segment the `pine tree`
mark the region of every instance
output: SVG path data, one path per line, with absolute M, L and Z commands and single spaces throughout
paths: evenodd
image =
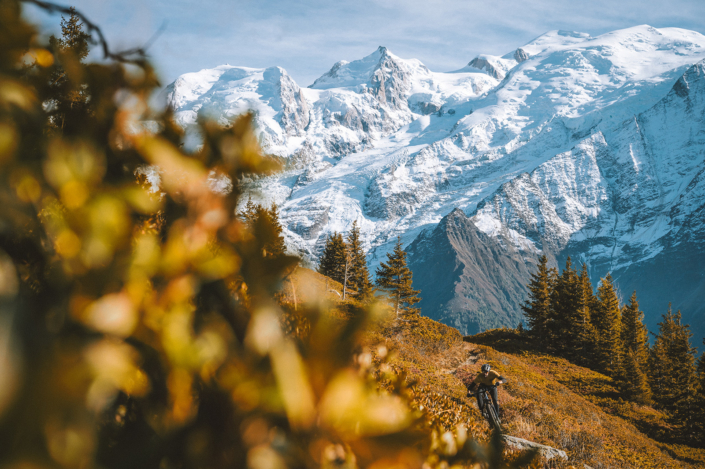
M 357 292 L 357 298 L 362 301 L 369 299 L 373 291 L 366 260 L 366 256 L 360 240 L 360 231 L 356 221 L 354 221 L 352 228 L 347 238 L 348 250 L 352 258 L 352 267 L 351 280 L 352 286 Z
M 254 223 L 256 217 L 257 209 L 257 205 L 253 203 L 251 197 L 249 197 L 246 205 L 240 216 L 246 224 L 251 225 Z
M 681 428 L 682 437 L 693 439 L 695 430 L 698 424 L 698 415 L 700 410 L 697 406 L 697 379 L 695 363 L 695 348 L 691 346 L 690 341 L 691 333 L 688 325 L 682 325 L 680 311 L 673 315 L 670 305 L 667 313 L 659 324 L 659 331 L 656 337 L 650 356 L 650 381 L 651 387 L 654 392 L 654 399 L 659 406 L 670 414 L 670 420 Z
M 420 291 L 413 290 L 412 285 L 412 273 L 406 264 L 406 253 L 402 248 L 401 239 L 398 237 L 393 252 L 387 254 L 388 262 L 382 262 L 376 272 L 377 277 L 376 282 L 379 287 L 387 291 L 394 306 L 396 316 L 399 317 L 400 310 L 405 309 L 409 312 L 416 311 L 410 307 L 422 300 L 417 296 Z
M 278 206 L 273 202 L 269 210 L 264 211 L 273 232 L 271 241 L 265 245 L 265 249 L 270 257 L 279 257 L 284 255 L 286 250 L 283 234 L 283 229 L 279 219 Z
M 538 270 L 531 275 L 531 279 L 528 286 L 529 292 L 528 298 L 522 306 L 530 331 L 531 337 L 539 344 L 540 348 L 545 350 L 548 344 L 544 342 L 548 337 L 549 325 L 551 317 L 551 295 L 552 291 L 551 278 L 551 274 L 546 256 L 542 255 L 539 260 Z
M 239 216 L 248 226 L 261 242 L 262 253 L 264 257 L 275 258 L 279 258 L 285 254 L 285 243 L 283 235 L 283 229 L 279 220 L 277 205 L 273 203 L 269 209 L 266 208 L 259 204 L 253 203 L 250 197 L 244 209 Z
M 580 292 L 579 280 L 575 270 L 572 266 L 572 262 L 569 256 L 566 261 L 566 265 L 563 271 L 557 278 L 551 299 L 552 320 L 550 331 L 551 343 L 558 354 L 567 357 L 571 355 L 571 349 L 574 344 L 574 337 L 577 333 L 575 326 L 578 321 L 578 316 Z
M 72 6 L 70 15 L 68 20 L 62 16 L 61 24 L 62 36 L 58 39 L 52 35 L 49 40 L 49 44 L 58 58 L 58 62 L 54 64 L 50 79 L 51 98 L 45 107 L 48 111 L 50 128 L 62 133 L 80 130 L 81 123 L 90 112 L 90 100 L 86 84 L 76 82 L 77 75 L 71 72 L 77 69 L 88 55 L 91 36 L 83 30 L 83 24 Z
M 615 378 L 620 370 L 622 353 L 621 344 L 621 314 L 619 302 L 610 273 L 605 278 L 601 279 L 601 283 L 598 289 L 598 302 L 591 318 L 598 335 L 597 364 L 599 370 Z
M 328 236 L 324 250 L 319 265 L 318 272 L 342 284 L 344 281 L 344 274 L 343 267 L 346 261 L 346 248 L 341 234 L 336 232 Z
M 696 431 L 697 437 L 697 442 L 701 447 L 705 447 L 705 353 L 703 353 L 698 360 L 697 371 L 699 379 L 699 384 L 696 399 L 696 408 L 698 408 L 697 423 Z M 703 344 L 705 347 L 705 339 L 703 339 Z
M 648 332 L 643 323 L 644 314 L 639 309 L 636 293 L 634 291 L 628 304 L 622 308 L 622 321 L 621 340 L 624 353 L 624 366 L 619 380 L 621 390 L 627 398 L 641 404 L 649 403 L 651 396 L 651 392 L 645 372 L 648 365 Z
M 645 367 L 648 357 L 648 331 L 646 327 L 643 323 L 644 313 L 639 308 L 639 306 L 635 290 L 630 298 L 629 303 L 622 308 L 622 324 L 621 339 L 625 353 L 631 351 L 635 356 L 639 364 Z
M 577 363 L 587 366 L 595 366 L 597 346 L 598 342 L 598 334 L 596 329 L 592 322 L 591 316 L 596 304 L 596 299 L 593 293 L 592 286 L 586 264 L 583 262 L 580 275 L 578 277 L 578 308 L 574 316 L 572 325 L 573 347 L 571 351 L 571 358 Z
M 620 389 L 625 398 L 635 402 L 644 405 L 651 403 L 651 390 L 645 368 L 640 364 L 636 353 L 632 350 L 628 350 L 623 357 L 623 364 L 621 369 L 620 378 L 618 381 Z

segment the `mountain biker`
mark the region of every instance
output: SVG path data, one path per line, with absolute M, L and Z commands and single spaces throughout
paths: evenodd
M 468 387 L 468 398 L 476 385 L 479 385 L 480 389 L 487 388 L 492 400 L 498 417 L 500 411 L 497 394 L 497 389 L 495 385 L 495 380 L 497 380 L 497 385 L 506 383 L 508 381 L 497 372 L 491 369 L 490 364 L 483 364 L 481 370 Z M 479 409 L 483 409 L 483 405 L 484 393 L 478 393 L 477 397 Z

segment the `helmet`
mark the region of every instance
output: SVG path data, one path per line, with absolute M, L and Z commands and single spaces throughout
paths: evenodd
M 483 366 L 482 364 L 481 371 L 484 373 L 486 373 L 490 371 L 491 367 L 489 364 L 484 364 Z

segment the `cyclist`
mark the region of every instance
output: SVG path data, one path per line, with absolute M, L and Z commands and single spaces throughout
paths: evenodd
M 497 390 L 495 384 L 495 380 L 497 380 L 497 385 L 506 383 L 508 381 L 497 372 L 491 369 L 489 364 L 482 365 L 481 370 L 468 387 L 468 398 L 477 384 L 482 388 L 488 388 L 488 390 L 498 417 L 500 415 L 500 411 L 497 394 Z M 478 393 L 477 396 L 479 409 L 483 409 L 483 399 L 484 393 Z

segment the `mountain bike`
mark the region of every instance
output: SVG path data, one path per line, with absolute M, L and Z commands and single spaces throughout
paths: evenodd
M 492 399 L 488 390 L 491 388 L 496 388 L 497 384 L 492 386 L 485 386 L 481 387 L 475 392 L 476 396 L 481 393 L 483 394 L 482 399 L 483 405 L 480 410 L 483 416 L 487 419 L 491 426 L 497 430 L 497 431 L 501 431 L 501 422 L 499 417 L 494 406 Z

